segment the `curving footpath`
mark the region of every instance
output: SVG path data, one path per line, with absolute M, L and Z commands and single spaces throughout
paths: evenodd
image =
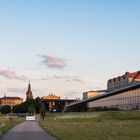
M 39 126 L 38 122 L 34 121 L 26 121 L 22 123 L 17 125 L 17 126 L 14 127 L 4 135 L 1 138 L 0 136 L 0 140 L 57 140 L 51 136 L 47 133 Z

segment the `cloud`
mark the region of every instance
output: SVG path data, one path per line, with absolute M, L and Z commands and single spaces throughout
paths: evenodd
M 94 87 L 90 86 L 88 88 L 87 86 L 87 91 L 96 91 L 101 90 L 105 90 L 105 89 L 99 86 L 94 86 L 96 87 L 92 86 Z
M 52 68 L 62 69 L 66 67 L 66 60 L 63 58 L 58 57 L 53 54 L 48 54 L 44 55 L 39 55 L 43 60 L 42 59 L 42 63 L 46 65 L 47 67 Z
M 17 93 L 21 93 L 25 95 L 26 95 L 27 89 L 28 88 L 17 88 L 13 87 L 9 87 L 7 88 L 8 92 Z M 34 88 L 32 88 L 33 95 L 37 93 L 39 94 L 43 92 L 42 90 Z
M 74 97 L 73 96 L 77 95 L 77 92 L 73 91 L 72 91 L 65 93 L 66 98 L 68 96 L 69 97 L 70 96 Z
M 27 89 L 23 88 L 13 88 L 9 87 L 8 90 L 10 92 L 17 93 L 21 93 L 25 94 L 25 93 Z
M 71 92 L 68 92 L 64 94 L 66 98 L 68 97 L 72 99 L 81 99 L 76 97 L 80 94 L 79 93 L 74 91 L 69 91 Z
M 84 80 L 79 77 L 74 77 L 73 76 L 72 81 L 82 83 L 84 83 Z
M 16 72 L 10 70 L 5 68 L 0 68 L 0 75 L 4 77 L 9 79 L 22 80 L 26 80 L 27 78 L 23 75 L 17 75 Z
M 80 83 L 84 83 L 84 80 L 79 76 L 65 76 L 57 75 L 53 75 L 55 76 L 50 76 L 46 78 L 41 78 L 37 80 L 36 78 L 35 81 L 39 81 L 42 80 L 40 81 L 51 80 L 64 80 L 68 82 L 75 82 Z

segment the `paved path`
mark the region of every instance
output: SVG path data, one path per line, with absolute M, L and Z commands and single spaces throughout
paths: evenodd
M 57 140 L 51 136 L 42 129 L 38 124 L 38 122 L 34 121 L 26 121 L 24 122 L 20 124 L 19 124 L 6 133 L 3 137 L 0 137 L 0 140 Z

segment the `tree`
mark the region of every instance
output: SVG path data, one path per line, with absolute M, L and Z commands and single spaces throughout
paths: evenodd
M 36 113 L 40 113 L 40 110 L 44 104 L 43 103 L 42 99 L 38 97 L 35 99 L 35 103 L 34 106 L 36 110 Z
M 44 104 L 41 98 L 37 97 L 36 99 L 31 99 L 26 101 L 19 105 L 14 106 L 13 108 L 13 112 L 16 113 L 25 113 L 30 112 L 31 114 L 34 109 L 34 112 L 32 113 L 40 113 L 40 111 L 42 107 L 43 105 L 44 107 Z
M 27 113 L 30 106 L 34 107 L 35 106 L 35 102 L 34 99 L 30 99 L 32 100 L 28 100 L 19 105 L 14 106 L 13 108 L 13 112 L 16 113 Z
M 1 110 L 2 115 L 3 114 L 7 114 L 11 112 L 11 107 L 8 105 L 6 105 L 2 107 Z
M 46 114 L 46 110 L 44 104 L 43 105 L 40 110 L 41 115 L 44 121 Z
M 33 107 L 35 106 L 29 106 L 28 108 L 28 112 L 30 115 L 34 115 L 36 112 L 35 108 Z

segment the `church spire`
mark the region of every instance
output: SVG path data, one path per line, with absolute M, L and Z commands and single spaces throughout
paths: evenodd
M 31 88 L 30 81 L 29 79 L 28 91 L 31 91 Z
M 34 99 L 33 98 L 33 97 L 31 89 L 30 80 L 29 82 L 28 89 L 26 93 L 26 100 Z

